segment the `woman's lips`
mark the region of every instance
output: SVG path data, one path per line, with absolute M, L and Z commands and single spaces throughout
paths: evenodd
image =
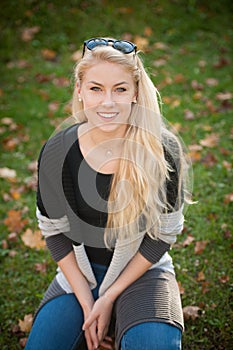
M 115 118 L 118 114 L 118 112 L 97 112 L 97 115 L 103 119 L 107 120 L 111 120 Z

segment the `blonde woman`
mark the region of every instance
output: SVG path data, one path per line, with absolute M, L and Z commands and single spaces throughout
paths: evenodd
M 47 350 L 96 349 L 100 346 L 107 349 L 137 350 L 168 349 L 180 349 L 183 326 L 181 302 L 171 257 L 168 252 L 183 228 L 183 206 L 186 199 L 185 180 L 186 165 L 180 141 L 166 128 L 160 113 L 158 92 L 145 70 L 135 45 L 128 41 L 105 38 L 94 38 L 84 42 L 83 56 L 74 71 L 75 83 L 73 98 L 73 117 L 77 120 L 75 124 L 59 132 L 48 140 L 41 151 L 39 159 L 39 175 L 37 199 L 37 212 L 38 222 L 52 256 L 58 265 L 58 272 L 48 289 L 36 314 L 32 330 L 26 346 L 27 350 Z

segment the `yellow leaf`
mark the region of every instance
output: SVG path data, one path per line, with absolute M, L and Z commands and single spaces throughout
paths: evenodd
M 40 249 L 44 249 L 46 244 L 41 233 L 42 232 L 38 230 L 33 233 L 31 229 L 28 228 L 25 232 L 21 237 L 25 245 L 31 248 Z
M 32 314 L 28 314 L 24 316 L 24 320 L 19 320 L 19 326 L 21 331 L 24 332 L 29 332 L 31 329 L 33 320 L 33 316 Z

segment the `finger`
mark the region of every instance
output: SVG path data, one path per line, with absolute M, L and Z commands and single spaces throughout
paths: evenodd
M 88 331 L 89 329 L 89 333 L 91 338 L 92 344 L 93 344 L 95 349 L 97 349 L 99 345 L 99 341 L 97 335 L 96 323 L 90 327 L 89 327 Z
M 100 346 L 106 349 L 112 350 L 113 348 L 113 344 L 110 342 L 104 339 L 100 344 Z
M 84 323 L 82 327 L 83 330 L 86 330 L 88 328 L 92 325 L 95 320 L 96 322 L 96 318 L 95 314 L 92 314 L 88 316 Z
M 91 340 L 91 337 L 88 329 L 84 334 L 85 334 L 85 337 L 87 345 L 88 350 L 92 350 L 93 348 L 93 344 Z

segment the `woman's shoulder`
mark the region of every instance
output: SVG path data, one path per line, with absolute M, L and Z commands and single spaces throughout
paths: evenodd
M 80 124 L 76 124 L 72 125 L 65 128 L 61 130 L 55 131 L 52 135 L 43 145 L 40 152 L 40 158 L 42 155 L 46 150 L 46 153 L 51 154 L 64 151 L 64 146 L 73 142 L 77 139 L 77 129 Z

